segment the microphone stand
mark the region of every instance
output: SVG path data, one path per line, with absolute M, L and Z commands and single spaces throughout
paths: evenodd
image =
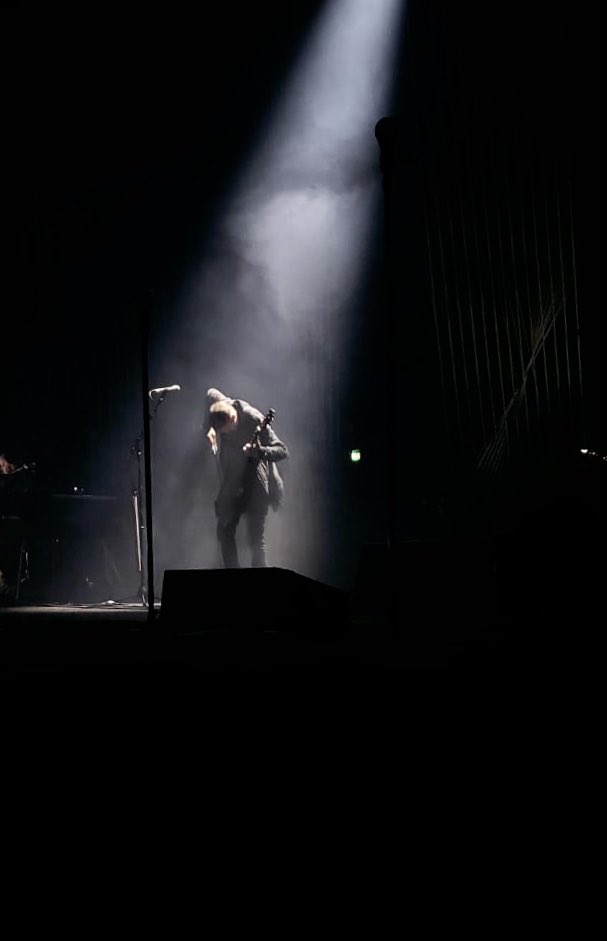
M 168 387 L 162 390 L 149 390 L 149 357 L 148 352 L 151 302 L 152 298 L 151 292 L 147 292 L 140 304 L 141 354 L 141 390 L 143 421 L 143 430 L 135 440 L 129 451 L 137 458 L 137 484 L 132 494 L 136 538 L 137 562 L 140 579 L 138 597 L 141 604 L 148 609 L 148 623 L 153 623 L 155 618 L 154 564 L 153 547 L 152 488 L 150 432 L 150 425 L 167 392 L 179 389 L 179 386 Z M 142 476 L 141 467 L 142 443 L 143 442 L 145 499 L 145 523 L 142 518 Z M 146 530 L 147 563 L 144 568 L 142 532 Z M 150 411 L 150 401 L 154 392 L 159 393 Z
M 132 496 L 135 527 L 138 573 L 140 573 L 140 584 L 138 592 L 138 598 L 143 606 L 147 606 L 147 595 L 144 575 L 142 545 L 142 534 L 145 527 L 141 517 L 142 478 L 141 469 L 141 447 L 143 432 L 136 439 L 129 452 L 137 457 L 137 484 L 133 491 Z
M 137 458 L 137 485 L 132 494 L 133 508 L 136 537 L 137 564 L 140 575 L 140 583 L 137 596 L 143 606 L 154 612 L 154 600 L 150 609 L 149 598 L 154 599 L 153 554 L 152 512 L 151 499 L 151 462 L 149 458 L 150 425 L 160 405 L 164 401 L 165 395 L 160 395 L 154 402 L 151 413 L 148 404 L 149 393 L 146 393 L 146 400 L 144 415 L 148 417 L 144 422 L 144 430 L 137 436 L 129 452 Z M 145 486 L 145 522 L 142 513 L 142 495 L 143 489 L 141 456 L 143 443 Z M 147 530 L 147 566 L 143 561 L 143 544 L 142 533 Z M 145 445 L 145 431 L 146 423 L 148 428 L 148 446 Z M 145 574 L 147 568 L 147 588 Z
M 153 623 L 155 615 L 154 569 L 153 544 L 152 505 L 151 453 L 150 442 L 149 377 L 149 359 L 148 355 L 151 297 L 149 291 L 144 298 L 141 308 L 141 333 L 142 337 L 141 350 L 141 382 L 143 425 L 144 464 L 146 518 L 147 540 L 147 595 L 148 623 Z

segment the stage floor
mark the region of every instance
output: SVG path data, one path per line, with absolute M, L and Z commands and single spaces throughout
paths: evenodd
M 149 613 L 147 607 L 140 603 L 126 603 L 106 602 L 101 604 L 55 604 L 33 605 L 6 605 L 0 608 L 0 629 L 12 626 L 37 624 L 51 626 L 61 621 L 73 623 L 80 622 L 86 625 L 100 621 L 109 625 L 115 622 L 131 621 L 136 625 L 148 620 Z M 159 611 L 160 607 L 158 603 L 155 610 Z
M 273 620 L 272 626 L 249 623 L 229 623 L 205 614 L 176 622 L 163 621 L 161 604 L 157 604 L 153 619 L 144 605 L 109 603 L 98 605 L 53 605 L 0 607 L 0 674 L 7 675 L 117 676 L 176 678 L 211 672 L 254 671 L 281 673 L 316 670 L 339 672 L 364 671 L 416 671 L 495 672 L 507 669 L 507 624 L 452 623 L 445 621 L 422 622 L 402 616 L 397 620 L 371 614 L 334 622 L 316 616 L 307 621 Z

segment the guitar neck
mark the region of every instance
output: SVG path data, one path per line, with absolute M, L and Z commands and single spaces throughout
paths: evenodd
M 250 442 L 251 448 L 259 444 L 260 435 L 264 429 L 272 423 L 275 413 L 274 409 L 269 409 L 262 421 L 257 427 Z

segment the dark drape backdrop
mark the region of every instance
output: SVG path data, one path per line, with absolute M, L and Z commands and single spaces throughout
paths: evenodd
M 603 386 L 598 355 L 605 329 L 595 295 L 593 210 L 599 194 L 588 147 L 592 137 L 587 121 L 593 90 L 582 67 L 584 48 L 590 57 L 588 25 L 557 6 L 511 4 L 497 9 L 490 4 L 409 3 L 408 28 L 402 58 L 399 108 L 378 125 L 386 198 L 386 298 L 392 355 L 395 437 L 397 537 L 453 534 L 470 526 L 481 531 L 514 524 L 513 511 L 543 499 L 581 466 L 580 448 L 592 447 L 604 453 Z

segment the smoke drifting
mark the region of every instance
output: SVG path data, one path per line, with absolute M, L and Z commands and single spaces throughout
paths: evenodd
M 340 539 L 335 520 L 348 514 L 349 494 L 338 487 L 346 446 L 342 398 L 353 358 L 352 342 L 361 313 L 362 292 L 371 259 L 376 253 L 381 194 L 374 126 L 388 104 L 396 14 L 400 5 L 392 0 L 371 4 L 352 0 L 331 4 L 270 114 L 241 175 L 222 203 L 212 226 L 201 237 L 198 258 L 176 297 L 169 298 L 158 316 L 152 343 L 152 382 L 161 384 L 179 382 L 184 393 L 165 403 L 154 424 L 154 483 L 155 547 L 159 576 L 166 567 L 194 567 L 218 564 L 212 503 L 217 487 L 217 467 L 202 433 L 205 390 L 212 385 L 261 409 L 276 409 L 275 428 L 292 455 L 283 465 L 286 491 L 284 507 L 268 521 L 269 563 L 295 569 L 310 576 L 334 581 L 346 577 L 334 565 Z

